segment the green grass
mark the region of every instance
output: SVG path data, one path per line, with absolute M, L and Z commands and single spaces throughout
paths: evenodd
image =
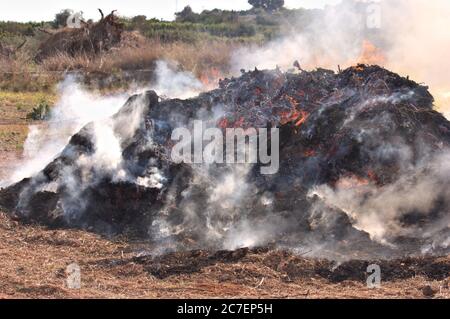
M 20 93 L 8 91 L 0 91 L 0 151 L 9 152 L 21 151 L 23 149 L 23 145 L 28 133 L 28 126 L 32 121 L 28 120 L 27 116 L 35 107 L 44 102 L 53 105 L 56 99 L 56 95 L 52 93 L 40 92 L 26 92 Z
M 56 101 L 56 96 L 54 93 L 44 92 L 24 92 L 4 91 L 0 91 L 0 111 L 2 115 L 0 118 L 5 120 L 4 114 L 11 112 L 15 115 L 11 117 L 9 115 L 5 118 L 17 118 L 17 112 L 25 113 L 30 111 L 39 104 L 43 101 L 51 105 Z

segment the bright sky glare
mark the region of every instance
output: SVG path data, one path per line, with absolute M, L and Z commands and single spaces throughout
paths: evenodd
M 65 8 L 73 9 L 75 11 L 83 11 L 85 19 L 92 19 L 96 20 L 100 17 L 97 8 L 101 8 L 106 14 L 113 10 L 118 10 L 120 15 L 128 16 L 145 15 L 150 18 L 155 18 L 167 20 L 172 20 L 174 17 L 174 12 L 182 10 L 186 5 L 190 5 L 194 11 L 199 12 L 206 9 L 212 9 L 217 8 L 231 10 L 244 10 L 251 7 L 246 0 L 125 0 L 98 0 L 94 1 L 90 0 L 42 0 L 38 1 L 28 0 L 0 0 L 0 21 L 48 21 L 53 20 L 55 14 Z M 332 5 L 340 2 L 342 0 L 285 0 L 285 6 L 289 8 L 322 8 L 327 5 Z

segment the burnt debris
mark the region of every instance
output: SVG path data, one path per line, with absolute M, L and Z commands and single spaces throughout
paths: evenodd
M 292 248 L 308 247 L 314 255 L 338 259 L 386 257 L 427 252 L 442 253 L 448 251 L 448 212 L 450 201 L 447 191 L 450 176 L 440 174 L 439 157 L 448 149 L 450 142 L 450 122 L 441 114 L 433 109 L 433 98 L 426 87 L 377 66 L 358 65 L 338 72 L 321 69 L 309 72 L 284 73 L 279 70 L 244 72 L 241 77 L 221 80 L 218 88 L 188 100 L 162 100 L 152 91 L 130 98 L 122 110 L 111 119 L 111 132 L 120 142 L 120 163 L 112 167 L 96 161 L 97 144 L 95 123 L 89 124 L 73 137 L 63 152 L 40 173 L 0 191 L 0 205 L 20 219 L 60 227 L 79 227 L 107 235 L 128 234 L 177 248 L 209 248 L 221 250 L 226 242 L 231 249 L 248 244 L 272 244 Z M 194 119 L 206 120 L 208 125 L 223 128 L 280 127 L 280 169 L 275 175 L 262 175 L 257 165 L 244 169 L 222 164 L 206 166 L 173 163 L 170 159 L 172 129 L 182 126 L 189 127 Z M 421 180 L 429 181 L 433 195 L 416 204 L 387 203 L 386 195 L 397 191 L 399 200 L 410 190 L 419 192 Z M 335 195 L 348 191 L 358 202 L 349 209 L 338 200 L 331 200 L 319 190 L 324 188 Z M 385 229 L 381 236 L 365 224 L 367 209 Z M 226 187 L 223 176 L 232 176 L 239 187 L 224 197 L 217 191 Z

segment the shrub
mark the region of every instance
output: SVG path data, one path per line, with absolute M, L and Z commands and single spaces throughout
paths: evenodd
M 48 103 L 44 100 L 42 100 L 38 105 L 38 106 L 34 108 L 31 112 L 27 114 L 27 119 L 33 119 L 31 120 L 41 121 L 46 120 L 49 118 L 50 114 L 50 107 Z

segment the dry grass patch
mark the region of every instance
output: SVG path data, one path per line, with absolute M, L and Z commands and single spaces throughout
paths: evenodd
M 82 70 L 85 72 L 95 72 L 113 74 L 123 71 L 128 71 L 148 69 L 153 69 L 156 61 L 161 59 L 170 60 L 178 62 L 183 69 L 190 71 L 199 77 L 204 71 L 214 67 L 219 69 L 223 72 L 226 72 L 229 66 L 229 62 L 232 52 L 239 45 L 226 42 L 207 41 L 193 44 L 185 43 L 162 43 L 158 41 L 148 41 L 138 47 L 127 47 L 115 49 L 101 55 L 95 56 L 82 55 L 72 56 L 63 53 L 59 53 L 42 61 L 41 67 L 48 71 L 65 71 Z
M 5 152 L 14 152 L 21 151 L 22 149 L 28 133 L 28 126 L 19 124 L 0 124 L 0 151 Z
M 151 247 L 144 243 L 129 243 L 125 240 L 110 240 L 79 230 L 52 230 L 36 225 L 23 225 L 0 212 L 0 297 L 5 298 L 195 298 L 300 298 L 424 298 L 422 287 L 429 285 L 436 291 L 435 298 L 450 298 L 450 292 L 444 285 L 444 281 L 431 281 L 420 275 L 405 280 L 383 281 L 381 289 L 367 289 L 365 282 L 349 280 L 338 283 L 333 283 L 315 274 L 318 261 L 310 260 L 302 264 L 304 275 L 291 277 L 286 275 L 282 263 L 278 268 L 268 265 L 273 258 L 277 260 L 285 255 L 273 251 L 257 254 L 252 254 L 240 260 L 227 262 L 219 262 L 190 273 L 178 273 L 163 279 L 152 276 L 147 269 L 149 265 L 138 261 L 136 257 L 144 247 L 151 253 Z M 81 290 L 68 289 L 66 285 L 66 266 L 75 262 L 81 267 Z
M 12 152 L 21 151 L 28 132 L 28 127 L 30 122 L 27 118 L 27 114 L 42 101 L 52 106 L 56 101 L 56 94 L 47 92 L 24 92 L 0 91 L 0 150 L 4 152 Z

